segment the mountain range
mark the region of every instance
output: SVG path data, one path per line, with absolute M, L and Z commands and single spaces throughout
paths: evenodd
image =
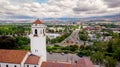
M 115 22 L 120 22 L 120 13 L 118 14 L 111 15 L 101 16 L 95 16 L 82 18 L 42 18 L 39 20 L 46 21 L 55 21 L 60 22 L 58 21 L 63 21 L 66 22 L 64 21 L 71 22 L 81 21 L 84 22 L 91 22 L 102 21 Z M 35 19 L 34 17 L 33 19 L 31 18 L 29 19 L 21 19 L 23 20 L 19 19 L 15 20 L 14 19 L 8 20 L 0 20 L 1 24 L 3 22 L 9 23 L 7 22 L 12 23 L 17 23 L 15 22 L 20 23 L 29 22 L 27 23 L 34 21 Z

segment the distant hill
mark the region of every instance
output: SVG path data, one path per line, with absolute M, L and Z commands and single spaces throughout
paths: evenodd
M 115 22 L 120 21 L 120 14 L 116 14 L 112 15 L 108 15 L 104 16 L 94 17 L 83 18 L 84 21 L 92 22 L 99 21 L 108 21 Z
M 48 21 L 53 22 L 58 22 L 56 23 L 63 22 L 67 22 L 65 23 L 72 22 L 80 21 L 83 22 L 90 22 L 103 21 L 108 21 L 115 22 L 119 21 L 120 23 L 120 13 L 118 14 L 111 15 L 101 16 L 96 16 L 81 18 L 41 18 L 42 21 L 45 21 L 50 22 Z M 23 23 L 27 22 L 30 23 L 34 21 L 35 19 L 36 18 L 31 19 L 33 18 L 27 19 L 29 18 L 23 20 L 17 19 L 19 20 L 0 20 L 0 23 L 4 23 L 2 22 L 7 23 Z

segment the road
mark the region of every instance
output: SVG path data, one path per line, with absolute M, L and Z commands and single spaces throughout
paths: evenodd
M 79 45 L 83 44 L 83 42 L 79 40 L 78 34 L 80 30 L 76 30 L 74 31 L 73 31 L 71 35 L 63 41 L 62 40 L 61 44 L 66 45 L 72 45 L 76 44 L 76 45 L 80 44 Z

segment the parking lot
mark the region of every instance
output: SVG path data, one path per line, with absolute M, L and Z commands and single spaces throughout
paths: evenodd
M 74 54 L 70 54 L 58 53 L 47 53 L 47 60 L 50 61 L 65 62 L 72 62 L 70 61 L 74 62 L 78 60 L 79 58 L 80 60 L 80 57 Z

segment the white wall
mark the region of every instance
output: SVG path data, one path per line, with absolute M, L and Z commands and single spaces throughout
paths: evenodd
M 31 53 L 29 52 L 28 51 L 21 63 L 21 67 L 24 67 L 24 64 L 28 57 Z
M 7 64 L 8 66 L 9 67 L 14 67 L 16 65 L 17 67 L 21 67 L 20 64 L 15 64 L 5 63 L 0 63 L 1 67 L 6 67 Z
M 29 65 L 29 67 L 36 67 L 34 66 L 39 67 L 41 67 L 37 65 L 27 64 L 25 64 L 25 67 L 27 67 L 27 65 Z
M 41 57 L 41 56 L 45 58 L 43 59 L 46 60 L 46 37 L 31 37 L 31 50 L 32 54 L 33 54 L 37 55 Z M 36 52 L 36 50 L 37 50 L 37 51 Z

